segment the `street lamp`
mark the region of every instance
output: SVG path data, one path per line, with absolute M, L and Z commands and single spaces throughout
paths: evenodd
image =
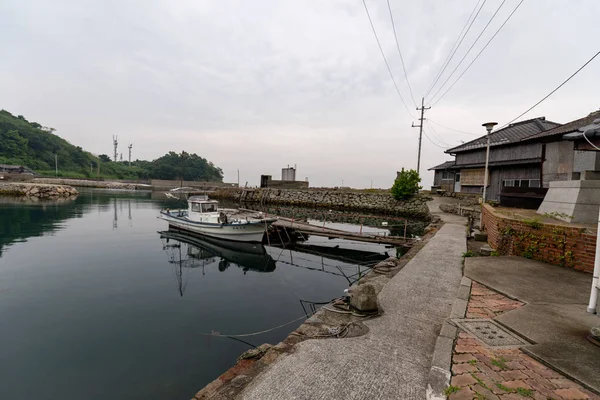
M 483 198 L 482 203 L 486 203 L 486 196 L 488 180 L 488 167 L 489 163 L 490 141 L 490 135 L 492 131 L 493 127 L 497 125 L 497 122 L 488 122 L 481 125 L 487 129 L 487 147 L 486 152 L 485 173 L 484 177 Z

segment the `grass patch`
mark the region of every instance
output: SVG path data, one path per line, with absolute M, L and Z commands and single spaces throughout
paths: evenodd
M 453 385 L 449 386 L 444 390 L 444 394 L 447 396 L 449 396 L 454 393 L 458 392 L 461 388 L 460 387 L 452 386 Z
M 471 251 L 470 250 L 468 251 L 463 253 L 462 256 L 466 258 L 467 257 L 473 257 L 476 255 Z
M 471 359 L 473 360 L 469 360 L 468 363 L 472 365 L 476 365 L 477 364 L 477 360 L 475 359 Z
M 532 397 L 533 393 L 533 391 L 529 389 L 521 388 L 523 387 L 518 387 L 516 390 L 517 393 L 522 396 L 527 397 Z
M 486 385 L 484 381 L 478 378 L 477 376 L 472 373 L 471 374 L 471 375 L 478 383 L 480 385 L 484 388 L 491 391 L 491 389 Z
M 505 386 L 500 383 L 496 383 L 496 386 L 500 389 L 508 393 L 512 392 L 513 391 L 509 388 Z
M 503 370 L 506 370 L 507 368 L 506 363 L 505 365 L 506 361 L 504 358 L 500 357 L 499 359 L 492 359 L 491 362 L 494 365 L 498 367 Z

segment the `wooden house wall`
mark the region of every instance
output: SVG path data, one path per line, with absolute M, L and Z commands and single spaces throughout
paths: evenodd
M 490 162 L 501 161 L 519 160 L 537 158 L 541 158 L 542 154 L 542 143 L 531 143 L 529 144 L 519 144 L 508 146 L 494 147 L 490 147 Z M 456 163 L 458 166 L 466 164 L 470 164 L 485 163 L 486 151 L 486 147 L 478 150 L 456 154 Z
M 500 201 L 499 195 L 502 190 L 502 181 L 508 179 L 540 179 L 541 175 L 541 164 L 530 164 L 532 165 L 510 166 L 506 166 L 490 169 L 490 174 L 489 187 L 488 185 L 486 196 L 488 200 Z

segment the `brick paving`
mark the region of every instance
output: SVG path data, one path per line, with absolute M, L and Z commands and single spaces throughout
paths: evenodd
M 574 400 L 587 399 L 600 400 L 599 396 L 543 365 L 516 348 L 506 349 L 492 349 L 467 332 L 461 332 L 455 344 L 452 361 L 452 371 L 451 386 L 448 390 L 450 400 L 511 400 L 515 399 L 556 400 Z M 521 307 L 524 303 L 506 297 L 474 281 L 467 309 L 467 318 L 493 318 L 502 313 Z
M 493 318 L 498 315 L 511 310 L 521 307 L 524 303 L 517 300 L 514 300 L 502 295 L 474 281 L 472 281 L 471 296 L 468 304 L 467 311 L 467 318 Z

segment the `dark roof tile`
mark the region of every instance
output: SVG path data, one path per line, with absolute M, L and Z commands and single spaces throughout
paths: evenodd
M 455 165 L 455 161 L 453 160 L 451 161 L 447 161 L 439 165 L 432 167 L 428 169 L 429 171 L 434 170 L 442 170 L 450 168 L 454 166 Z
M 561 125 L 560 124 L 546 120 L 545 117 L 540 117 L 515 123 L 491 133 L 490 136 L 490 145 L 493 146 L 516 143 L 545 131 L 550 130 Z M 481 137 L 445 151 L 450 154 L 473 150 L 486 147 L 487 143 L 487 134 Z
M 531 140 L 544 138 L 548 138 L 576 131 L 580 128 L 587 125 L 592 124 L 595 119 L 600 118 L 600 110 L 588 114 L 588 116 L 572 121 L 554 128 L 536 134 L 532 136 L 527 137 L 521 140 Z

